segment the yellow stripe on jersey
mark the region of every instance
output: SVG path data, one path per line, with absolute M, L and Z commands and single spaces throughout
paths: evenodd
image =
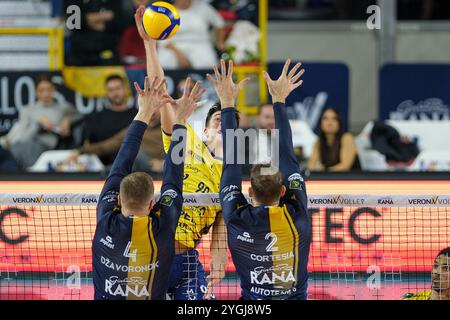
M 400 299 L 405 300 L 430 300 L 431 296 L 431 291 L 422 291 L 424 292 L 410 293 L 406 294 Z
M 268 253 L 273 255 L 273 271 L 274 289 L 289 290 L 296 284 L 296 276 L 298 268 L 298 241 L 299 237 L 285 206 L 281 207 L 270 207 L 269 210 L 270 231 L 266 236 L 266 240 L 270 241 L 266 249 Z
M 289 224 L 290 229 L 295 239 L 294 244 L 293 251 L 294 249 L 294 261 L 295 259 L 294 266 L 294 275 L 296 276 L 298 273 L 298 267 L 299 263 L 298 259 L 299 255 L 299 236 L 298 231 L 286 206 L 285 204 L 283 207 L 283 211 L 286 218 Z
M 132 235 L 124 254 L 129 259 L 128 284 L 129 290 L 127 300 L 142 300 L 151 299 L 151 283 L 149 284 L 149 279 L 153 278 L 156 268 L 154 267 L 157 254 L 157 248 L 153 238 L 151 223 L 151 218 L 147 217 L 133 217 Z
M 222 160 L 215 159 L 204 143 L 196 134 L 191 126 L 187 124 L 187 132 L 186 155 L 184 171 L 183 193 L 219 193 L 220 180 L 222 172 Z M 216 218 L 217 212 L 221 210 L 220 206 L 212 207 L 211 206 L 199 207 L 191 206 L 193 207 L 183 207 L 183 211 L 180 217 L 176 233 L 176 240 L 188 248 L 194 248 L 197 240 L 201 238 L 203 232 L 209 228 L 214 222 Z M 166 154 L 170 146 L 171 137 L 163 131 L 163 141 Z

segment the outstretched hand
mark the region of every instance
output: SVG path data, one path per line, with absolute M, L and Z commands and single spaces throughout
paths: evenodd
M 207 78 L 213 85 L 220 100 L 222 107 L 235 107 L 236 99 L 238 95 L 241 90 L 249 80 L 249 78 L 244 79 L 237 84 L 233 83 L 233 61 L 230 60 L 228 66 L 228 70 L 227 70 L 225 61 L 222 58 L 220 62 L 221 66 L 221 72 L 219 72 L 218 67 L 214 65 L 215 80 L 210 74 L 207 74 Z
M 276 80 L 272 80 L 269 75 L 266 71 L 262 72 L 267 83 L 269 91 L 272 97 L 273 103 L 280 102 L 285 103 L 286 99 L 290 94 L 293 91 L 299 87 L 303 84 L 303 80 L 298 81 L 301 78 L 305 71 L 304 69 L 299 70 L 303 63 L 297 63 L 288 74 L 288 70 L 292 60 L 288 59 L 285 64 L 281 76 Z
M 171 102 L 176 108 L 175 111 L 175 119 L 176 123 L 184 125 L 189 117 L 190 117 L 197 107 L 197 103 L 206 91 L 206 89 L 200 89 L 201 81 L 197 81 L 191 91 L 191 78 L 189 77 L 185 82 L 183 94 L 181 98 Z
M 147 8 L 143 5 L 142 5 L 137 8 L 137 9 L 134 16 L 136 25 L 137 28 L 140 36 L 144 42 L 145 43 L 151 44 L 155 44 L 156 46 L 156 40 L 152 39 L 147 33 L 144 29 L 143 24 L 143 16 Z
M 147 76 L 144 82 L 144 89 L 141 89 L 137 82 L 134 83 L 134 85 L 138 94 L 138 109 L 139 107 L 138 115 L 143 122 L 149 123 L 150 120 L 153 114 L 157 111 L 163 106 L 168 103 L 174 103 L 174 100 L 170 96 L 166 94 L 164 89 L 165 79 L 163 78 L 154 77 L 151 81 Z

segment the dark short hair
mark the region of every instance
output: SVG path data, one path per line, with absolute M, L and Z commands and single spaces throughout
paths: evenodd
M 221 111 L 222 109 L 220 102 L 216 102 L 210 109 L 208 112 L 207 117 L 206 115 L 205 127 L 208 127 L 210 121 L 213 115 L 217 112 Z M 239 127 L 240 118 L 239 113 L 236 109 L 236 116 L 237 126 Z
M 47 82 L 53 85 L 54 87 L 54 84 L 52 80 L 50 75 L 48 74 L 40 74 L 40 75 L 36 77 L 35 81 L 35 85 L 36 89 L 42 82 Z
M 281 191 L 283 185 L 282 178 L 281 174 L 279 170 L 275 173 L 271 175 L 265 175 L 261 174 L 262 169 L 267 169 L 272 166 L 269 164 L 257 164 L 252 167 L 251 172 L 251 186 L 253 190 L 255 199 L 261 204 L 269 205 L 279 199 Z
M 105 81 L 105 85 L 106 85 L 111 81 L 117 80 L 123 83 L 122 84 L 126 83 L 125 82 L 125 80 L 121 75 L 117 74 L 112 74 L 108 76 Z
M 446 248 L 439 252 L 439 253 L 436 258 L 437 258 L 442 255 L 447 255 L 445 256 L 450 257 L 450 247 L 448 247 Z
M 154 196 L 154 185 L 153 180 L 150 175 L 142 172 L 137 172 L 128 175 L 121 181 L 120 186 L 120 195 L 123 203 L 124 203 L 129 207 L 133 209 L 135 208 L 139 208 Z

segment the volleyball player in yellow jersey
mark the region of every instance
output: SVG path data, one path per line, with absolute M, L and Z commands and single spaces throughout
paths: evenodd
M 223 279 L 228 258 L 227 252 L 226 230 L 219 203 L 216 207 L 208 206 L 197 206 L 183 207 L 176 233 L 176 255 L 169 283 L 169 296 L 176 300 L 198 300 L 214 298 L 212 290 Z M 183 188 L 183 193 L 218 193 L 222 169 L 222 159 L 223 151 L 221 129 L 221 107 L 218 103 L 209 112 L 206 120 L 205 131 L 206 141 L 204 142 L 197 136 L 191 126 L 187 125 L 187 144 Z M 155 40 L 151 39 L 144 31 L 142 25 L 142 17 L 146 7 L 142 6 L 137 9 L 135 16 L 136 24 L 140 35 L 144 42 L 147 59 L 147 75 L 163 77 L 164 72 L 159 62 Z M 196 247 L 203 235 L 208 234 L 211 228 L 210 259 L 210 275 L 206 278 L 204 268 L 200 262 Z M 171 105 L 161 109 L 161 123 L 163 131 L 163 139 L 166 150 L 170 144 L 172 128 L 174 121 L 174 111 Z M 245 79 L 236 86 L 235 97 L 249 79 Z M 200 91 L 199 96 L 203 95 L 204 91 Z
M 450 300 L 450 247 L 442 250 L 437 256 L 434 262 L 432 273 L 432 286 L 431 290 L 415 293 L 409 293 L 403 296 L 401 300 Z

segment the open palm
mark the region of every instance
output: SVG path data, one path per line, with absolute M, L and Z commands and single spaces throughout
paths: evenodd
M 290 93 L 299 87 L 303 84 L 303 80 L 298 80 L 301 78 L 305 71 L 304 69 L 299 70 L 303 63 L 297 63 L 288 74 L 288 70 L 292 60 L 288 59 L 285 64 L 281 75 L 277 80 L 273 80 L 265 70 L 263 74 L 268 86 L 269 92 L 271 95 L 274 103 L 277 102 L 285 103 L 286 98 L 290 95 Z

